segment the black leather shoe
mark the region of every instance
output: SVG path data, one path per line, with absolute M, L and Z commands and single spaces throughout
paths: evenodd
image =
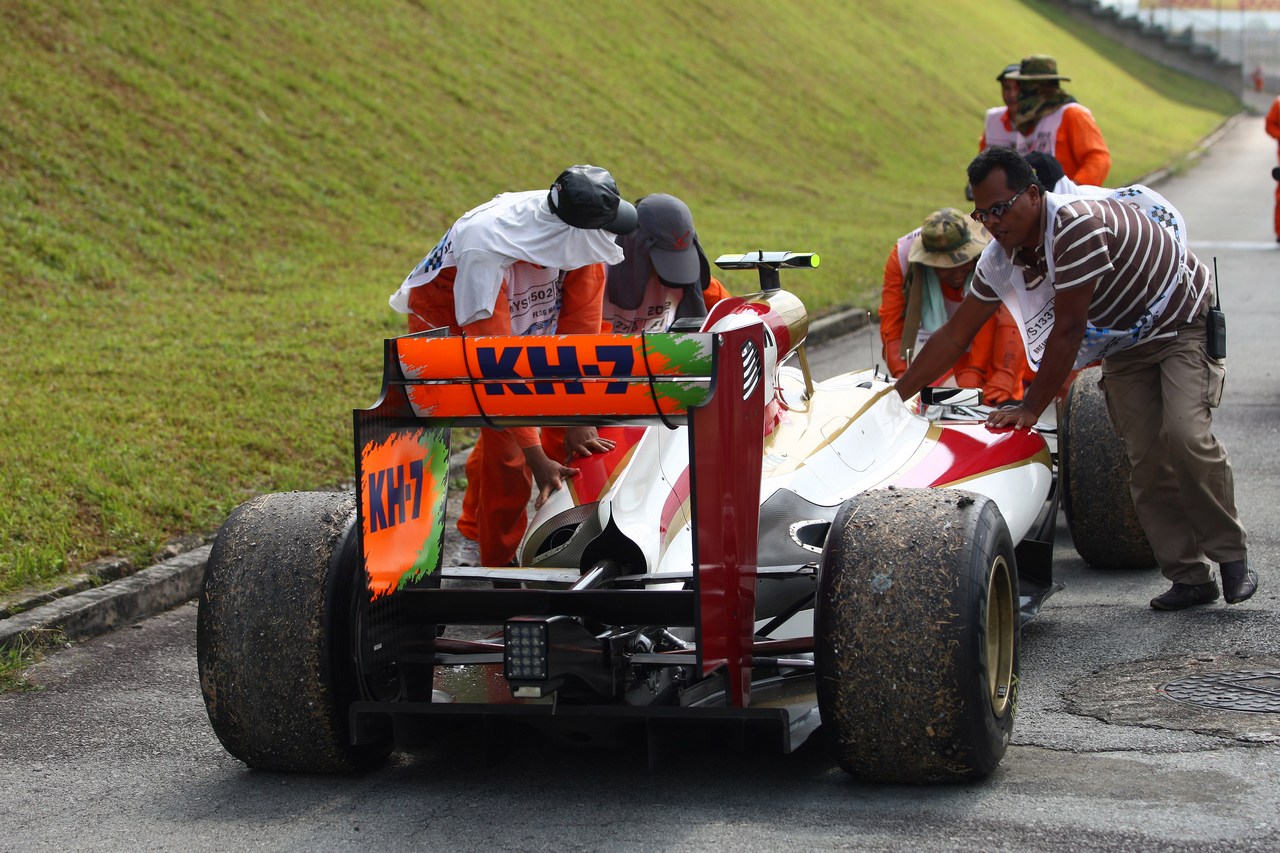
M 1150 605 L 1153 609 L 1169 611 L 1179 610 L 1194 606 L 1206 604 L 1216 601 L 1219 597 L 1219 589 L 1217 583 L 1212 580 L 1206 583 L 1194 585 L 1175 582 L 1169 590 L 1151 600 Z
M 1220 564 L 1220 571 L 1222 578 L 1223 597 L 1228 604 L 1237 604 L 1250 598 L 1256 590 L 1258 581 L 1258 576 L 1255 570 L 1249 568 L 1246 559 L 1241 559 Z

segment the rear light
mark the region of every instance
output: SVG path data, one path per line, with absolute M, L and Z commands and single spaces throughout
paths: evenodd
M 506 620 L 504 627 L 504 674 L 517 698 L 540 698 L 551 694 L 569 682 L 597 693 L 611 694 L 615 687 L 615 668 L 606 642 L 595 636 L 574 618 L 563 615 L 549 616 L 519 616 Z
M 542 681 L 548 678 L 548 626 L 546 621 L 522 618 L 517 618 L 506 622 L 505 630 L 504 674 L 509 681 Z

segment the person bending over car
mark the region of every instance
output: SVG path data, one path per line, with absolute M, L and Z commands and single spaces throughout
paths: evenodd
M 980 254 L 992 239 L 984 227 L 972 225 L 962 212 L 950 207 L 931 212 L 921 227 L 901 237 L 890 252 L 884 270 L 880 319 L 880 330 L 884 358 L 891 376 L 900 376 L 906 368 L 909 353 L 918 352 L 925 341 L 956 311 L 968 290 Z M 980 329 L 974 340 L 949 368 L 949 375 L 958 387 L 983 389 L 984 401 L 998 403 L 1022 396 L 1022 377 L 1026 367 L 1018 333 L 1007 310 L 1001 310 Z
M 1247 563 L 1246 534 L 1236 510 L 1232 470 L 1225 448 L 1212 433 L 1212 409 L 1219 405 L 1225 374 L 1223 363 L 1209 355 L 1206 345 L 1211 272 L 1187 247 L 1184 219 L 1165 199 L 1141 185 L 1074 196 L 1044 193 L 1026 159 L 1010 149 L 998 147 L 980 153 L 967 168 L 977 207 L 971 217 L 985 224 L 995 239 L 980 258 L 971 291 L 953 317 L 936 332 L 895 386 L 905 401 L 944 372 L 1003 301 L 1017 322 L 1031 366 L 1039 371 L 1021 401 L 994 409 L 986 421 L 990 427 L 1031 428 L 1050 404 L 1070 371 L 1100 359 L 1106 405 L 1132 465 L 1130 488 L 1137 514 L 1170 589 L 1149 602 L 1157 610 L 1177 610 L 1218 600 L 1219 592 L 1208 561 L 1218 562 L 1224 599 L 1232 605 L 1249 599 L 1257 589 L 1258 575 Z
M 698 239 L 690 210 L 682 200 L 667 194 L 657 193 L 644 196 L 635 203 L 638 225 L 636 230 L 616 238 L 626 257 L 607 268 L 602 331 L 622 334 L 665 331 L 676 319 L 700 319 L 706 317 L 709 307 L 730 294 L 710 273 L 710 265 Z
M 593 334 L 600 332 L 606 264 L 618 263 L 624 254 L 612 237 L 636 228 L 635 206 L 620 199 L 613 177 L 603 168 L 582 164 L 563 171 L 549 190 L 505 193 L 461 216 L 389 299 L 392 308 L 407 315 L 410 332 L 447 326 L 452 334 L 485 335 Z M 457 526 L 463 536 L 478 543 L 481 565 L 499 567 L 511 564 L 527 523 L 526 510 L 534 481 L 538 487 L 537 507 L 577 471 L 562 464 L 573 456 L 610 451 L 614 442 L 600 437 L 593 426 L 541 431 L 531 427 L 496 430 L 482 428 L 466 464 L 468 484 Z

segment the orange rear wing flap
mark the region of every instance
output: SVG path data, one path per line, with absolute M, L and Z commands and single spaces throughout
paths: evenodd
M 465 337 L 423 333 L 389 340 L 383 400 L 390 403 L 399 392 L 415 417 L 449 421 L 452 426 L 509 426 L 589 422 L 595 424 L 683 422 L 690 409 L 705 404 L 712 394 L 715 335 L 694 333 Z

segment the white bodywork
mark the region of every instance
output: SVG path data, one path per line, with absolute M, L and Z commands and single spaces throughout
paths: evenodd
M 862 491 L 892 486 L 928 457 L 930 468 L 947 467 L 947 450 L 940 438 L 954 425 L 918 414 L 898 397 L 891 384 L 868 370 L 845 374 L 813 385 L 808 395 L 803 371 L 787 364 L 779 365 L 777 341 L 766 324 L 765 374 L 774 378 L 770 400 L 766 401 L 766 425 L 760 498 L 762 505 L 780 490 L 787 490 L 820 507 L 833 509 Z M 631 457 L 594 503 L 576 508 L 571 489 L 558 490 L 533 518 L 518 553 L 520 566 L 576 568 L 577 553 L 557 539 L 555 548 L 545 544 L 551 530 L 579 523 L 599 533 L 611 523 L 643 552 L 646 572 L 682 575 L 677 585 L 690 575 L 693 554 L 688 479 L 687 428 L 649 427 L 631 450 Z M 986 495 L 998 504 L 1015 544 L 1028 535 L 1052 488 L 1052 458 L 1043 440 L 1036 435 L 1023 444 L 1034 448 L 1005 464 L 989 466 L 946 485 Z M 811 630 L 811 609 L 769 633 L 773 638 L 805 635 Z M 734 314 L 715 324 L 710 331 L 761 320 L 755 315 Z M 795 539 L 794 524 L 791 537 L 816 565 L 822 549 Z M 823 521 L 797 517 L 796 523 Z M 963 429 L 975 430 L 972 419 Z

